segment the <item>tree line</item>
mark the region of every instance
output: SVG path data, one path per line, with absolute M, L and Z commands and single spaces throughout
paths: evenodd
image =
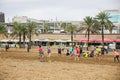
M 104 47 L 104 29 L 109 30 L 110 34 L 112 34 L 112 31 L 115 26 L 113 24 L 109 19 L 110 18 L 109 14 L 104 12 L 100 12 L 100 14 L 99 12 L 97 16 L 96 14 L 96 17 L 86 16 L 83 20 L 85 21 L 83 22 L 81 27 L 77 27 L 76 25 L 71 24 L 67 24 L 63 22 L 58 23 L 58 26 L 61 31 L 62 29 L 66 31 L 67 32 L 71 33 L 71 40 L 73 43 L 73 34 L 81 31 L 85 31 L 85 37 L 89 38 L 88 39 L 88 42 L 86 43 L 89 43 L 89 40 L 90 34 L 101 34 L 102 38 L 102 44 Z M 30 22 L 30 21 L 27 23 L 23 24 L 18 22 L 14 22 L 13 24 L 14 30 L 12 34 L 9 35 L 12 37 L 17 37 L 18 35 L 19 39 L 19 45 L 21 48 L 21 37 L 23 40 L 23 44 L 24 46 L 22 47 L 25 47 L 25 40 L 26 36 L 28 37 L 29 41 L 29 43 L 27 44 L 31 45 L 31 40 L 32 34 L 34 34 L 39 35 L 40 33 L 36 23 L 34 22 Z M 7 31 L 7 27 L 3 24 L 5 23 L 0 23 L 0 34 L 4 34 L 7 38 L 8 34 Z M 44 22 L 44 27 L 45 33 L 49 33 L 48 32 L 50 28 L 50 23 L 48 23 Z

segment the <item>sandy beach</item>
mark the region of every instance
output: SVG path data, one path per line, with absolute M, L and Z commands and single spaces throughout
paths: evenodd
M 66 57 L 64 53 L 60 58 L 57 54 L 55 50 L 53 50 L 51 58 L 51 61 L 48 61 L 46 56 L 45 59 L 44 57 L 45 62 L 40 62 L 40 59 L 38 55 L 37 49 L 32 49 L 28 54 L 25 49 L 11 49 L 7 52 L 4 51 L 4 49 L 0 49 L 0 80 L 120 80 L 120 63 L 114 63 L 113 60 L 113 56 L 112 54 L 106 55 L 104 55 L 101 61 L 97 60 L 93 58 L 86 58 L 80 57 L 80 60 L 75 62 L 73 57 Z

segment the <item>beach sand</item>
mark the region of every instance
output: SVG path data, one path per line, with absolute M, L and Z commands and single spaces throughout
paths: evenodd
M 105 55 L 101 61 L 97 60 L 93 58 L 84 58 L 82 57 L 81 56 L 80 61 L 74 61 L 74 58 L 72 57 L 67 57 L 63 54 L 60 58 L 57 54 L 56 51 L 53 50 L 51 58 L 51 61 L 48 61 L 47 57 L 44 58 L 45 62 L 41 62 L 38 55 L 37 50 L 38 49 L 34 49 L 27 53 L 25 49 L 11 49 L 7 52 L 4 51 L 4 49 L 0 49 L 1 50 L 0 57 L 0 80 L 120 80 L 120 63 L 114 63 L 113 60 L 113 54 Z

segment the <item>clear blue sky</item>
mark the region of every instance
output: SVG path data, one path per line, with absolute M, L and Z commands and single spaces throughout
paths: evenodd
M 49 20 L 51 19 L 56 20 L 56 16 L 57 18 L 57 20 L 71 21 L 72 20 L 76 21 L 77 20 L 81 20 L 86 16 L 95 16 L 98 12 L 108 9 L 120 9 L 120 0 L 0 0 L 0 12 L 4 12 L 5 14 L 6 22 L 8 21 L 8 17 L 11 22 L 11 19 L 15 16 L 27 16 L 31 18 L 40 19 L 38 20 L 45 19 Z

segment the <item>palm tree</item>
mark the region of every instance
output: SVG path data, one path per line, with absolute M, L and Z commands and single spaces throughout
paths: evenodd
M 27 24 L 27 28 L 29 41 L 29 48 L 31 48 L 31 35 L 34 34 L 38 35 L 39 32 L 37 26 L 35 22 L 28 22 Z
M 21 49 L 21 42 L 22 30 L 22 24 L 17 22 L 14 22 L 13 24 L 14 30 L 12 34 L 12 36 L 18 36 L 19 38 L 19 46 Z
M 107 23 L 109 23 L 109 20 L 108 19 L 110 18 L 108 14 L 104 12 L 100 12 L 96 17 L 96 18 L 98 21 L 101 28 L 102 41 L 103 48 L 104 46 L 104 33 L 103 29 L 105 29 Z
M 72 47 L 74 47 L 73 42 L 73 36 L 74 32 L 78 29 L 77 28 L 75 25 L 71 24 L 70 24 L 66 27 L 66 31 L 71 32 L 71 37 Z
M 90 34 L 99 34 L 99 30 L 98 32 L 99 28 L 98 21 L 89 16 L 86 16 L 84 19 L 84 21 L 82 25 L 79 29 L 79 31 L 85 31 L 85 38 L 87 34 L 87 43 L 86 41 L 87 45 L 87 49 L 88 51 L 89 44 L 89 40 Z
M 88 26 L 86 22 L 84 20 L 84 24 L 83 22 L 81 27 L 79 27 L 78 32 L 83 31 L 85 31 L 85 38 L 88 33 L 88 30 L 91 35 L 92 34 L 99 34 L 99 30 L 98 32 L 99 28 L 98 21 L 93 19 L 92 18 L 93 22 L 92 20 L 92 26 Z M 84 17 L 84 19 L 85 19 L 85 18 Z M 88 29 L 88 28 L 89 28 L 90 29 Z
M 50 23 L 44 23 L 45 34 L 46 33 L 48 33 L 48 31 L 50 28 Z
M 85 18 L 84 17 L 84 21 L 86 26 L 86 32 L 88 36 L 88 41 L 87 44 L 89 41 L 90 31 L 92 31 L 91 28 L 93 25 L 93 21 L 92 17 L 88 16 Z
M 80 30 L 84 30 L 85 32 L 85 38 L 87 34 L 88 38 L 87 36 L 88 39 L 87 40 L 87 49 L 88 51 L 89 43 L 90 32 L 93 33 L 97 33 L 96 30 L 95 31 L 93 24 L 94 26 L 94 21 L 92 17 L 88 16 L 87 15 L 84 19 L 84 22 L 83 27 L 80 27 Z
M 7 38 L 7 29 L 3 23 L 0 23 L 0 34 L 4 34 Z
M 65 30 L 66 26 L 67 26 L 66 23 L 61 21 L 62 22 L 58 23 L 59 29 L 61 30 Z
M 93 20 L 93 24 L 90 29 L 91 34 L 100 34 L 99 29 L 100 31 L 100 26 L 98 21 L 94 19 Z
M 27 30 L 26 25 L 22 25 L 21 31 L 23 38 L 23 46 L 25 49 L 25 41 L 27 33 Z

